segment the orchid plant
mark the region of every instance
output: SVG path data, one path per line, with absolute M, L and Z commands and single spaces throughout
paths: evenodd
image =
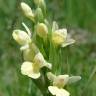
M 33 11 L 26 3 L 22 2 L 21 2 L 20 6 L 25 16 L 31 20 L 34 24 L 33 28 L 35 29 L 30 31 L 30 30 L 25 23 L 22 23 L 22 24 L 25 29 L 25 31 L 17 29 L 14 30 L 12 34 L 14 40 L 20 45 L 20 49 L 23 54 L 23 58 L 24 60 L 21 66 L 21 72 L 22 74 L 27 76 L 33 80 L 36 85 L 40 90 L 43 96 L 69 96 L 70 94 L 65 88 L 66 85 L 69 84 L 73 83 L 81 79 L 81 77 L 79 76 L 71 76 L 71 78 L 68 74 L 60 75 L 56 75 L 56 72 L 53 71 L 54 66 L 54 62 L 50 62 L 49 57 L 50 59 L 50 48 L 51 44 L 55 49 L 58 49 L 63 48 L 71 44 L 75 43 L 75 40 L 71 38 L 70 34 L 67 33 L 67 29 L 65 28 L 59 29 L 58 25 L 56 21 L 53 21 L 53 24 L 50 24 L 46 18 L 46 5 L 44 0 L 34 0 L 34 4 L 36 5 L 36 10 Z M 32 31 L 34 32 L 31 32 Z

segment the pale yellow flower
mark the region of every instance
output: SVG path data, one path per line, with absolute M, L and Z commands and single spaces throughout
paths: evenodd
M 64 29 L 60 29 L 59 30 L 58 25 L 54 20 L 52 28 L 52 41 L 55 46 L 58 46 L 65 47 L 69 45 L 74 43 L 76 41 L 74 40 L 73 40 L 67 32 L 67 29 L 63 28 Z
M 29 6 L 30 5 L 25 4 L 27 3 L 21 2 L 21 8 L 25 16 L 27 17 L 33 21 L 34 21 L 34 18 L 35 16 L 32 10 Z
M 57 86 L 61 88 L 62 88 L 68 83 L 69 79 L 69 75 L 61 75 L 57 76 L 55 79 L 54 77 L 53 86 Z
M 46 38 L 48 33 L 48 29 L 46 25 L 43 23 L 38 23 L 36 27 L 36 31 L 37 35 L 38 35 L 42 38 Z
M 68 34 L 65 42 L 63 42 L 63 45 L 62 43 L 61 47 L 65 47 L 74 43 L 75 43 L 75 40 L 70 37 L 70 34 Z
M 57 30 L 53 32 L 52 33 L 52 41 L 55 45 L 59 45 L 63 44 L 64 41 L 65 43 L 67 36 L 67 30 L 65 29 L 60 29 L 58 30 Z
M 31 42 L 31 38 L 30 37 L 25 31 L 19 30 L 14 30 L 12 35 L 14 40 L 21 45 L 25 45 Z
M 52 81 L 53 82 L 53 86 L 57 86 L 61 88 L 62 88 L 68 83 L 69 79 L 69 75 L 59 75 L 57 76 L 53 74 L 50 72 L 48 72 L 47 75 L 48 79 Z
M 81 78 L 81 76 L 70 76 L 66 74 L 64 75 L 59 75 L 57 76 L 50 72 L 48 72 L 47 75 L 48 79 L 52 81 L 53 82 L 53 86 L 64 87 L 65 85 L 73 83 L 79 81 Z
M 46 68 L 47 66 L 50 70 L 52 67 L 52 65 L 46 61 L 45 60 L 42 54 L 40 53 L 41 52 L 37 53 L 33 60 L 33 62 L 27 62 L 29 61 L 24 62 L 21 66 L 21 73 L 24 75 L 26 75 L 34 79 L 36 79 L 40 77 L 40 69 L 45 66 Z

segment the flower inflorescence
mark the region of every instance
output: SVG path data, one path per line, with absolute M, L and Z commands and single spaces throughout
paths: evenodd
M 20 30 L 18 29 L 14 30 L 12 35 L 14 40 L 20 45 L 20 50 L 22 51 L 24 60 L 23 64 L 21 66 L 21 73 L 24 75 L 26 75 L 31 78 L 35 80 L 39 79 L 40 77 L 44 76 L 45 79 L 46 77 L 46 75 L 48 80 L 44 79 L 45 81 L 43 82 L 48 83 L 47 81 L 49 80 L 49 85 L 45 86 L 49 91 L 52 95 L 61 96 L 69 96 L 70 94 L 69 92 L 64 89 L 64 87 L 68 84 L 73 83 L 81 79 L 81 77 L 79 76 L 70 76 L 66 74 L 64 75 L 59 75 L 57 76 L 51 72 L 53 65 L 53 64 L 46 59 L 46 58 L 43 51 L 42 53 L 40 49 L 34 40 L 33 36 L 35 35 L 36 38 L 41 38 L 39 39 L 45 42 L 41 42 L 39 43 L 49 44 L 50 46 L 50 42 L 55 48 L 61 47 L 59 48 L 65 47 L 69 45 L 74 43 L 75 41 L 75 40 L 71 38 L 71 36 L 67 33 L 67 29 L 65 28 L 59 29 L 58 25 L 54 20 L 52 25 L 50 24 L 46 18 L 46 5 L 44 1 L 45 0 L 34 0 L 34 2 L 37 7 L 37 8 L 34 12 L 26 3 L 22 2 L 21 3 L 21 8 L 25 16 L 31 20 L 34 24 L 34 32 L 31 32 L 27 26 L 23 23 L 21 24 L 25 27 L 26 31 Z M 44 71 L 44 73 L 42 72 L 43 68 L 48 69 Z M 48 25 L 51 25 L 50 27 L 50 29 Z M 46 53 L 46 52 L 44 53 L 47 55 Z M 50 56 L 46 56 L 48 57 Z

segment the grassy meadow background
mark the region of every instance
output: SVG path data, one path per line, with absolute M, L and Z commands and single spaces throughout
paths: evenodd
M 62 52 L 63 56 L 61 58 L 63 63 L 61 72 L 63 73 L 61 74 L 67 73 L 71 75 L 80 75 L 82 76 L 82 80 L 75 84 L 73 84 L 69 86 L 67 86 L 67 88 L 71 94 L 71 96 L 96 96 L 96 0 L 46 0 L 47 4 L 47 10 L 49 13 L 48 19 L 51 21 L 52 20 L 56 20 L 59 24 L 62 29 L 64 27 L 63 26 L 68 28 L 69 32 L 76 40 L 76 44 L 73 45 L 65 48 Z M 33 83 L 31 79 L 25 76 L 21 75 L 20 70 L 20 66 L 22 63 L 22 59 L 21 54 L 19 50 L 19 46 L 17 44 L 12 38 L 12 30 L 18 28 L 22 28 L 21 24 L 23 20 L 30 28 L 32 27 L 32 23 L 26 18 L 23 15 L 20 8 L 20 2 L 23 1 L 27 3 L 33 8 L 35 8 L 34 3 L 33 5 L 33 0 L 0 0 L 0 96 L 41 96 L 35 85 Z

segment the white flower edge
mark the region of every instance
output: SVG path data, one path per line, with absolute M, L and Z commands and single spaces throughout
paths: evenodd
M 61 47 L 65 47 L 74 43 L 75 43 L 75 40 L 71 38 L 69 34 L 68 35 L 64 43 L 61 44 Z
M 69 92 L 62 88 L 59 88 L 55 86 L 49 86 L 48 88 L 49 92 L 53 95 L 60 96 L 69 96 L 71 94 Z

